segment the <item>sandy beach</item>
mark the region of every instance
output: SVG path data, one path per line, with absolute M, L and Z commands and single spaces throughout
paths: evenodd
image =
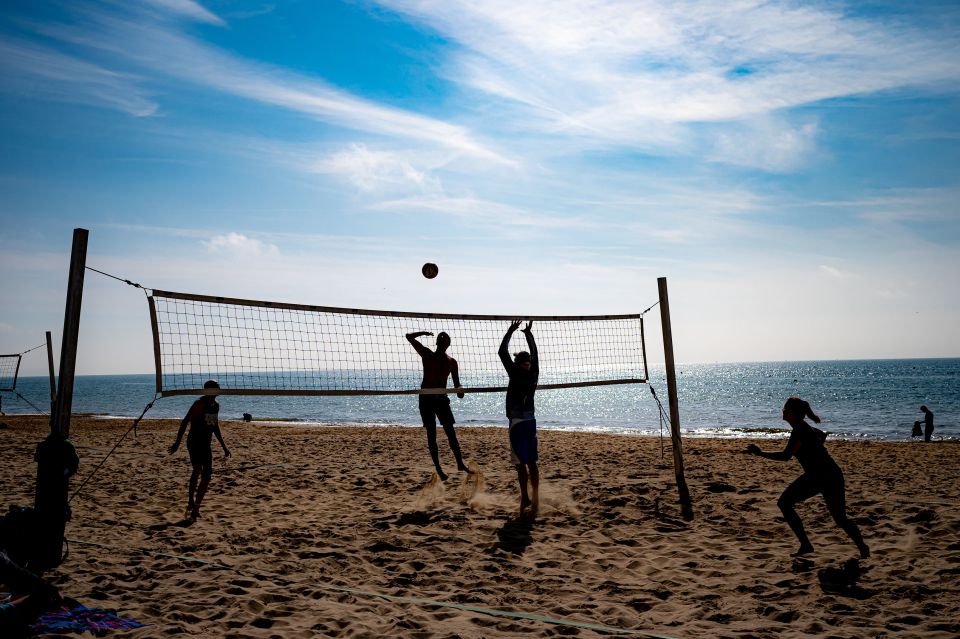
M 960 628 L 960 445 L 952 441 L 931 444 L 828 440 L 829 450 L 845 471 L 850 515 L 858 522 L 874 554 L 861 562 L 852 543 L 835 527 L 819 497 L 798 508 L 817 551 L 806 560 L 790 557 L 797 543 L 776 510 L 777 496 L 800 471 L 799 465 L 743 456 L 747 440 L 685 440 L 686 477 L 694 500 L 694 521 L 680 518 L 669 443 L 656 438 L 541 431 L 542 506 L 535 522 L 514 518 L 518 493 L 503 428 L 458 428 L 465 457 L 481 471 L 470 477 L 457 472 L 441 433 L 441 458 L 451 477 L 445 484 L 434 482 L 422 428 L 325 427 L 226 422 L 221 427 L 234 455 L 227 461 L 215 446 L 215 475 L 199 521 L 183 520 L 189 465 L 185 450 L 167 456 L 178 423 L 171 420 L 143 421 L 74 500 L 68 559 L 48 577 L 66 594 L 88 605 L 111 609 L 150 625 L 113 636 L 294 637 L 504 637 L 529 636 L 792 637 L 958 637 Z M 5 416 L 0 434 L 0 507 L 32 504 L 36 468 L 32 452 L 47 430 L 46 418 Z M 129 426 L 130 420 L 74 418 L 71 436 L 82 458 L 75 490 Z M 783 441 L 764 441 L 766 451 L 781 448 Z

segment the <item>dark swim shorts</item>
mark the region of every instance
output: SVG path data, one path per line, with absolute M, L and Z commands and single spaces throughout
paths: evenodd
M 189 445 L 189 442 L 187 447 L 191 462 L 194 466 L 199 465 L 203 468 L 203 475 L 207 477 L 212 476 L 213 459 L 211 446 L 200 444 Z
M 437 395 L 419 395 L 419 408 L 424 427 L 435 427 L 438 420 L 442 426 L 452 426 L 455 422 L 450 405 L 450 400 L 448 394 L 441 394 Z
M 538 461 L 538 442 L 536 430 L 536 418 L 519 421 L 512 420 L 509 431 L 509 436 L 511 447 L 511 457 L 514 465 L 534 463 Z

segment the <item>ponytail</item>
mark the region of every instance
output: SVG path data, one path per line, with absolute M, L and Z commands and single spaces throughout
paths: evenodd
M 791 396 L 785 403 L 784 409 L 810 419 L 819 424 L 821 421 L 820 417 L 814 413 L 809 403 L 797 396 Z

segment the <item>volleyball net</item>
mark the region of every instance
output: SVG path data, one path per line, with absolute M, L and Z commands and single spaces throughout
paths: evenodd
M 19 369 L 22 358 L 22 354 L 8 354 L 6 355 L 0 355 L 0 391 L 15 391 Z
M 157 391 L 161 396 L 210 394 L 202 386 L 209 378 L 218 381 L 222 395 L 382 395 L 447 393 L 455 389 L 421 389 L 423 362 L 405 335 L 422 331 L 434 333 L 418 339 L 427 349 L 436 349 L 436 335 L 445 331 L 452 341 L 446 353 L 457 360 L 463 392 L 497 392 L 506 390 L 507 377 L 497 353 L 511 320 L 532 321 L 539 358 L 539 389 L 645 383 L 648 378 L 642 314 L 577 316 L 523 316 L 398 312 L 301 305 L 208 296 L 153 290 L 148 299 L 153 333 Z M 528 349 L 523 332 L 516 331 L 509 345 L 510 354 Z

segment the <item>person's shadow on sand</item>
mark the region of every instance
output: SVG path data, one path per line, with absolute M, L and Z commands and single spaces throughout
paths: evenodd
M 148 526 L 147 530 L 151 532 L 157 532 L 166 530 L 172 527 L 187 528 L 193 525 L 196 520 L 191 518 L 186 518 L 176 522 L 164 522 Z
M 842 568 L 829 567 L 821 570 L 817 574 L 822 590 L 826 593 L 850 597 L 862 600 L 871 597 L 874 593 L 859 586 L 857 582 L 865 571 L 861 569 L 859 559 L 850 559 L 844 563 Z
M 533 519 L 528 515 L 521 515 L 507 519 L 503 526 L 497 530 L 498 541 L 494 546 L 498 548 L 516 555 L 522 555 L 529 546 L 534 542 L 531 533 L 533 526 Z

